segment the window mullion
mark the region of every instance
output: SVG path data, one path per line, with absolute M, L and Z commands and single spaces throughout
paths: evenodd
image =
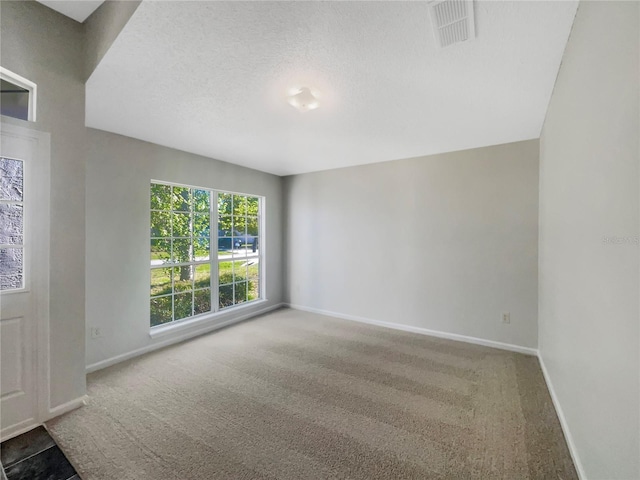
M 171 240 L 171 256 L 170 258 L 172 262 L 174 258 L 174 231 L 173 224 L 174 220 L 173 199 L 173 186 L 171 186 L 170 191 L 169 214 L 169 221 Z M 175 272 L 176 268 L 172 265 L 171 270 L 171 322 L 175 321 Z
M 190 217 L 189 221 L 190 243 L 190 255 L 191 263 L 190 261 L 191 281 L 191 316 L 195 315 L 195 277 L 196 273 L 195 260 L 196 257 L 194 232 L 195 212 L 195 193 L 192 188 L 189 190 L 190 200 Z
M 259 283 L 258 288 L 258 298 L 265 298 L 265 292 L 264 287 L 265 269 L 264 258 L 265 230 L 263 220 L 264 216 L 265 200 L 263 199 L 259 202 L 257 215 L 258 233 L 258 264 L 259 262 L 258 279 Z
M 219 309 L 219 273 L 218 250 L 218 228 L 219 220 L 218 197 L 218 191 L 215 190 L 211 191 L 210 208 L 210 232 L 214 232 L 211 236 L 211 243 L 210 247 L 211 251 L 210 257 L 211 285 L 211 301 L 212 311 L 217 312 Z

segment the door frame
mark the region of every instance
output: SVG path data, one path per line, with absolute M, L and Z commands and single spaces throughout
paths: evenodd
M 50 403 L 50 336 L 49 327 L 50 237 L 50 133 L 14 124 L 12 119 L 8 122 L 5 116 L 0 121 L 0 136 L 13 138 L 31 143 L 31 158 L 25 162 L 25 186 L 31 186 L 26 198 L 30 208 L 37 208 L 39 213 L 37 218 L 39 226 L 37 237 L 32 233 L 25 244 L 29 258 L 29 277 L 24 286 L 32 291 L 33 299 L 33 324 L 36 353 L 34 357 L 35 365 L 35 416 L 33 422 L 26 425 L 22 423 L 7 428 L 0 433 L 2 441 L 30 430 L 36 426 L 51 418 Z M 0 296 L 18 294 L 10 292 L 3 292 Z M 3 150 L 2 154 L 11 157 L 10 153 Z

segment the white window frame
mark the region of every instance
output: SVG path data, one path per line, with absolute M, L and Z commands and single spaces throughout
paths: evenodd
M 176 326 L 183 323 L 190 323 L 195 320 L 204 319 L 210 316 L 244 308 L 266 300 L 265 270 L 264 253 L 265 221 L 264 215 L 266 198 L 262 195 L 214 189 L 209 187 L 204 187 L 152 179 L 149 188 L 149 193 L 153 184 L 207 191 L 209 195 L 210 206 L 209 215 L 210 220 L 209 231 L 209 260 L 185 262 L 172 262 L 171 259 L 162 265 L 150 265 L 149 281 L 151 281 L 151 270 L 159 268 L 171 268 L 186 266 L 210 265 L 211 310 L 201 314 L 193 315 L 177 320 L 173 319 L 174 313 L 172 300 L 172 320 L 155 326 L 149 326 L 152 336 L 163 330 L 171 329 Z M 218 251 L 218 226 L 219 222 L 218 199 L 219 194 L 227 194 L 258 198 L 259 202 L 258 211 L 258 247 L 257 252 L 243 257 L 219 258 Z M 258 259 L 259 268 L 258 295 L 256 299 L 246 301 L 226 307 L 220 308 L 219 303 L 219 264 L 225 262 L 233 262 L 251 259 Z M 175 295 L 173 276 L 172 278 L 172 290 L 170 294 L 153 297 L 149 295 L 149 306 L 151 298 L 156 298 Z M 149 248 L 154 237 L 149 234 Z M 149 206 L 149 212 L 157 211 Z
M 21 88 L 23 88 L 29 92 L 28 107 L 28 116 L 27 121 L 32 122 L 36 121 L 37 91 L 37 85 L 33 82 L 5 68 L 0 66 L 0 79 L 10 82 Z

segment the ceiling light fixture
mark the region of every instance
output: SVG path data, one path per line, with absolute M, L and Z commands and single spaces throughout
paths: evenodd
M 302 87 L 297 90 L 297 92 L 289 96 L 288 97 L 288 103 L 297 109 L 302 112 L 318 108 L 319 104 L 318 99 L 313 94 L 310 89 L 306 87 Z

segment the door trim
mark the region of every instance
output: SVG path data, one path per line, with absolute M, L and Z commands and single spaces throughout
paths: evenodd
M 0 136 L 11 137 L 32 142 L 33 148 L 28 172 L 32 178 L 27 181 L 37 187 L 31 189 L 29 203 L 33 206 L 38 206 L 39 220 L 43 223 L 41 234 L 46 240 L 36 247 L 34 237 L 30 241 L 31 268 L 29 284 L 34 296 L 34 320 L 36 353 L 35 358 L 36 412 L 32 424 L 28 425 L 23 422 L 9 427 L 0 433 L 1 440 L 15 436 L 36 426 L 51 418 L 50 397 L 49 307 L 50 255 L 50 133 L 27 128 L 2 121 L 0 125 Z M 10 153 L 1 152 L 10 157 Z

